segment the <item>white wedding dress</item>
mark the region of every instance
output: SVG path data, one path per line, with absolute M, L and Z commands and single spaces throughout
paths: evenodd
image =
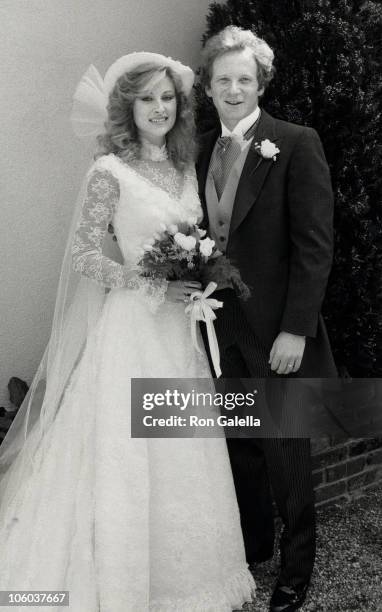
M 184 304 L 167 301 L 165 297 L 166 282 L 154 285 L 132 277 L 131 271 L 143 254 L 143 246 L 162 225 L 177 224 L 202 215 L 193 170 L 181 175 L 166 161 L 142 160 L 127 164 L 112 154 L 98 158 L 89 173 L 88 188 L 74 244 L 74 265 L 78 271 L 111 289 L 106 295 L 101 314 L 71 379 L 56 417 L 46 436 L 43 453 L 38 448 L 33 474 L 20 485 L 17 496 L 6 507 L 0 527 L 0 590 L 69 590 L 70 607 L 39 607 L 32 610 L 69 610 L 73 612 L 230 612 L 252 598 L 254 583 L 246 564 L 238 510 L 225 439 L 134 439 L 130 437 L 130 378 L 210 377 L 206 358 L 192 348 L 189 323 Z M 102 241 L 111 221 L 125 262 L 121 265 L 102 255 Z M 26 610 L 12 605 L 9 610 Z

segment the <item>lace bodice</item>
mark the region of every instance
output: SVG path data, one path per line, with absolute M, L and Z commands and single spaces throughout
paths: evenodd
M 138 264 L 144 252 L 145 245 L 152 243 L 160 230 L 162 224 L 169 225 L 188 221 L 193 222 L 200 221 L 202 213 L 197 193 L 197 187 L 194 169 L 190 168 L 183 174 L 176 170 L 170 161 L 135 160 L 128 164 L 112 154 L 98 158 L 89 171 L 87 189 L 79 222 L 75 234 L 72 251 L 74 269 L 106 287 L 113 288 L 128 288 L 134 290 L 142 290 L 151 294 L 160 292 L 162 300 L 167 287 L 167 282 L 143 279 L 138 273 Z M 124 261 L 122 265 L 103 255 L 102 247 L 109 223 L 112 223 Z

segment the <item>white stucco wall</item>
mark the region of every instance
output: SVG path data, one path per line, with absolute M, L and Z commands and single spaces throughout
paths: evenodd
M 8 405 L 7 381 L 15 374 L 30 383 L 48 338 L 60 265 L 74 199 L 91 156 L 72 134 L 68 120 L 72 94 L 79 79 L 90 63 L 94 63 L 102 74 L 116 58 L 133 50 L 150 50 L 166 54 L 197 67 L 201 36 L 204 30 L 209 0 L 0 0 L 0 48 L 2 75 L 2 94 L 0 98 L 1 140 L 0 277 L 1 281 L 0 298 L 0 405 Z

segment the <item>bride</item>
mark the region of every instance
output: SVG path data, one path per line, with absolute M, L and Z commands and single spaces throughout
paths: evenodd
M 75 122 L 77 131 L 89 129 L 106 119 L 104 133 L 98 139 L 101 148 L 88 173 L 77 206 L 63 266 L 50 342 L 30 391 L 1 449 L 0 566 L 0 590 L 34 591 L 49 590 L 69 591 L 70 612 L 230 612 L 252 598 L 254 583 L 246 564 L 235 493 L 224 439 L 137 439 L 130 436 L 130 378 L 209 378 L 207 358 L 193 349 L 184 303 L 199 284 L 192 282 L 148 281 L 136 272 L 145 246 L 162 227 L 202 219 L 193 166 L 192 116 L 187 98 L 194 82 L 192 69 L 162 55 L 141 52 L 123 56 L 110 67 L 103 81 L 92 66 L 77 88 Z M 102 247 L 108 224 L 112 223 L 124 261 L 122 265 L 104 255 Z

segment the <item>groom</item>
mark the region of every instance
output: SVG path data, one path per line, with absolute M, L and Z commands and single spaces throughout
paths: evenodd
M 315 130 L 274 119 L 257 105 L 273 74 L 273 53 L 268 44 L 248 30 L 230 26 L 208 40 L 203 51 L 202 82 L 218 113 L 221 126 L 201 136 L 201 148 L 197 166 L 200 194 L 210 233 L 217 245 L 239 269 L 243 280 L 251 289 L 251 298 L 242 302 L 229 286 L 219 288 L 215 297 L 224 301 L 224 307 L 217 312 L 216 329 L 220 348 L 222 376 L 226 378 L 283 376 L 320 377 L 336 376 L 336 371 L 320 310 L 331 266 L 333 200 L 329 172 L 320 140 Z M 270 604 L 271 612 L 290 612 L 301 607 L 306 595 L 315 558 L 315 518 L 309 440 L 302 438 L 227 439 L 236 487 L 248 562 L 260 562 L 272 557 L 274 533 L 270 485 L 284 526 L 281 542 L 281 570 Z

